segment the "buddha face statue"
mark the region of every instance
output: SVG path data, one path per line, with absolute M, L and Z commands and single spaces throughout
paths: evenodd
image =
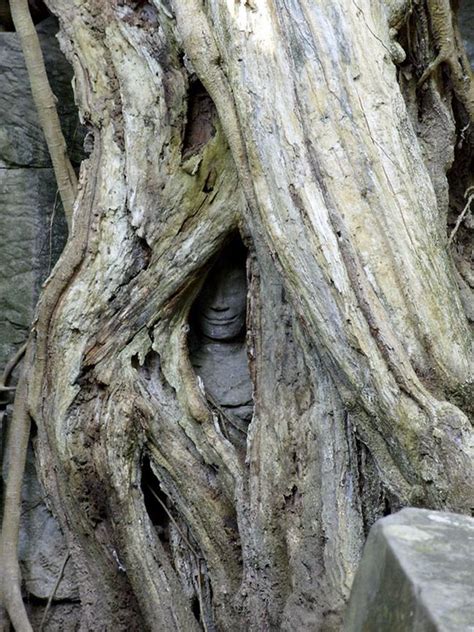
M 221 341 L 232 340 L 241 334 L 245 326 L 246 310 L 246 299 L 247 289 L 245 268 L 236 262 L 228 261 L 221 257 L 209 274 L 204 286 L 196 302 L 196 320 L 201 333 L 208 338 Z

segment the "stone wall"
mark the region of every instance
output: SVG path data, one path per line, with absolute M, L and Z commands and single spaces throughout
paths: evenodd
M 474 0 L 464 0 L 461 4 L 459 15 L 459 22 L 461 31 L 471 65 L 474 69 Z
M 26 339 L 41 286 L 60 255 L 67 236 L 67 229 L 47 148 L 32 99 L 27 73 L 18 39 L 14 32 L 0 32 L 0 75 L 2 79 L 0 94 L 0 369 Z M 44 630 L 72 630 L 79 615 L 78 596 L 72 565 L 67 558 L 67 549 L 58 524 L 49 511 L 35 473 L 33 443 L 29 455 L 23 491 L 22 526 L 20 536 L 20 556 L 28 606 L 34 627 L 38 629 L 45 606 L 66 561 L 61 581 L 56 590 L 54 604 L 48 615 Z M 73 162 L 77 168 L 81 160 L 83 135 L 79 124 L 71 86 L 72 70 L 62 54 L 55 36 L 58 23 L 51 17 L 37 25 L 51 85 L 57 98 L 61 121 Z M 3 396 L 0 402 L 1 438 L 5 438 L 9 421 L 7 412 L 11 409 L 11 398 Z M 7 464 L 3 463 L 2 471 L 4 475 Z M 0 449 L 3 457 L 3 440 Z
M 0 75 L 3 79 L 0 94 L 0 366 L 4 363 L 18 345 L 24 341 L 32 318 L 40 287 L 62 250 L 67 231 L 48 152 L 33 103 L 25 65 L 16 33 L 2 32 L 0 36 Z M 60 50 L 55 35 L 58 26 L 52 17 L 37 25 L 53 90 L 58 99 L 58 106 L 65 135 L 72 150 L 72 157 L 77 165 L 80 160 L 80 135 L 71 86 L 72 71 Z

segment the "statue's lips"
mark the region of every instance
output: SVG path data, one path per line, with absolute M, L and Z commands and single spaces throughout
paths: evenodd
M 237 314 L 228 319 L 228 317 L 222 318 L 210 317 L 203 313 L 203 318 L 211 325 L 223 326 L 233 324 L 236 320 L 241 318 L 242 314 Z

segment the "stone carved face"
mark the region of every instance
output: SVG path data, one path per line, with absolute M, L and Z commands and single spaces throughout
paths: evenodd
M 211 271 L 197 300 L 196 308 L 196 317 L 198 326 L 204 336 L 214 340 L 224 341 L 233 339 L 241 334 L 245 326 L 246 310 L 246 299 L 247 289 L 245 268 L 237 263 L 226 261 L 221 258 Z

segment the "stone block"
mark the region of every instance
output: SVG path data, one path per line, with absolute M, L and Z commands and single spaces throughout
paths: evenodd
M 474 2 L 470 1 L 461 2 L 460 4 L 458 15 L 458 22 L 468 57 L 472 67 L 474 68 Z
M 15 168 L 0 170 L 0 366 L 3 366 L 15 349 L 25 340 L 27 331 L 31 323 L 41 284 L 45 279 L 58 257 L 65 241 L 66 229 L 63 213 L 57 208 L 53 218 L 54 208 L 57 203 L 55 177 L 51 168 Z
M 2 32 L 0 36 L 0 74 L 2 78 L 2 89 L 0 93 L 0 167 L 51 167 L 49 155 L 33 101 L 24 59 L 16 32 Z M 62 127 L 73 162 L 80 163 L 82 148 L 82 133 L 78 123 L 77 110 L 74 101 L 71 83 L 72 77 L 72 69 L 60 50 L 55 34 L 58 28 L 55 18 L 48 18 L 39 24 L 37 29 L 52 90 L 57 98 L 57 105 Z
M 55 600 L 79 601 L 79 597 L 73 563 L 69 557 L 61 575 L 61 569 L 67 553 L 67 546 L 57 521 L 46 506 L 43 490 L 37 478 L 32 447 L 30 444 L 22 490 L 22 509 L 19 545 L 19 556 L 23 582 L 28 593 L 38 598 L 47 600 L 53 592 L 60 573 L 61 579 L 56 589 Z
M 349 632 L 474 632 L 474 519 L 461 515 L 420 509 L 408 508 L 377 521 L 370 531 L 359 568 L 355 577 L 346 617 L 344 631 Z

